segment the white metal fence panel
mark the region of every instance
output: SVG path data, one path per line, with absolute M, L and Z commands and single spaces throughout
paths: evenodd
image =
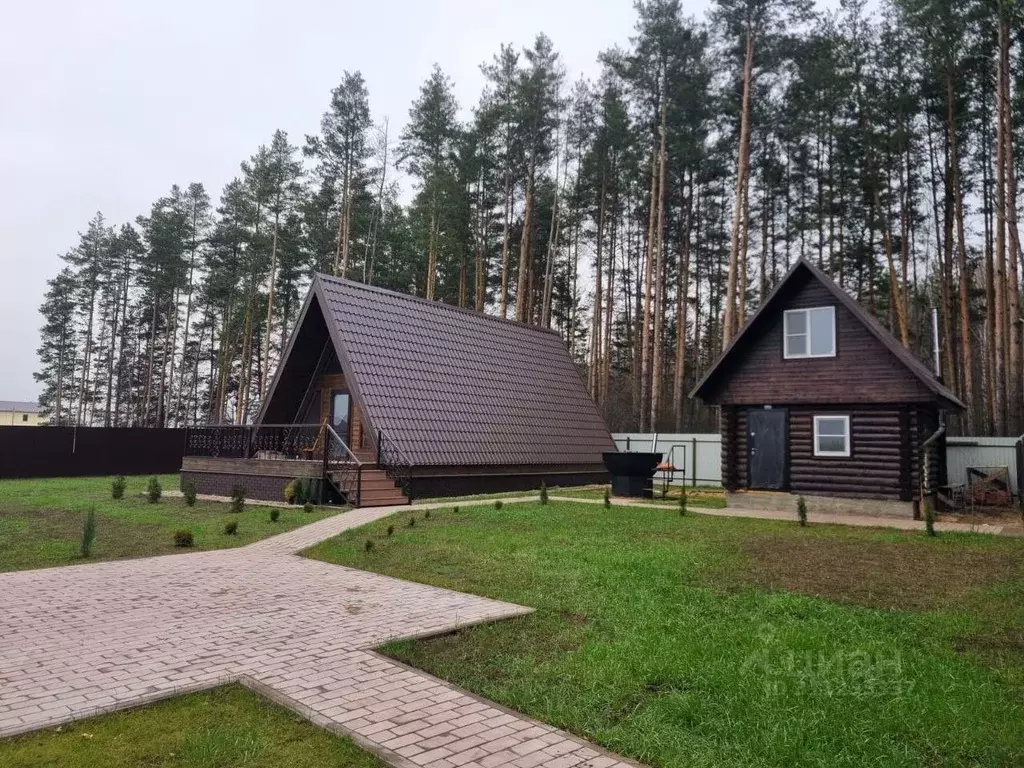
M 612 436 L 621 451 L 662 452 L 665 460 L 679 470 L 672 479 L 676 482 L 699 485 L 721 485 L 721 436 L 715 433 L 684 433 L 680 434 L 662 433 L 616 433 Z M 947 441 L 947 473 L 950 484 L 966 483 L 968 467 L 1008 467 L 1013 494 L 1019 494 L 1016 449 L 1017 437 L 949 437 Z M 657 483 L 664 481 L 664 472 L 656 476 Z
M 676 467 L 678 471 L 673 474 L 673 482 L 681 484 L 684 480 L 689 485 L 721 485 L 721 436 L 716 433 L 656 433 L 614 433 L 613 438 L 620 451 L 659 452 L 664 453 L 664 461 Z M 656 482 L 661 483 L 665 478 L 664 473 L 657 473 Z
M 967 468 L 972 467 L 1008 467 L 1011 486 L 1014 494 L 1021 493 L 1018 485 L 1016 444 L 1019 438 L 1007 437 L 949 437 L 947 441 L 947 476 L 950 484 L 967 483 Z

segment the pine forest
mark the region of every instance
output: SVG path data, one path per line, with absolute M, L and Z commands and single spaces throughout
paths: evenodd
M 438 66 L 428 72 L 400 130 L 377 115 L 361 72 L 345 71 L 325 101 L 318 134 L 297 137 L 278 130 L 239 164 L 237 176 L 217 192 L 197 181 L 172 187 L 133 221 L 113 222 L 96 213 L 46 286 L 37 377 L 50 423 L 109 426 L 179 426 L 252 421 L 315 272 L 324 272 L 559 331 L 613 431 L 715 431 L 717 416 L 687 394 L 790 266 L 802 257 L 821 267 L 922 359 L 932 361 L 932 316 L 937 309 L 942 379 L 970 408 L 950 426 L 958 434 L 1020 434 L 1024 429 L 1020 234 L 1016 177 L 1024 164 L 1024 15 L 1012 0 L 844 0 L 828 10 L 805 0 L 715 0 L 704 17 L 689 16 L 678 0 L 641 0 L 621 46 L 599 53 L 596 80 L 570 73 L 548 36 L 501 46 L 481 67 L 485 85 L 474 104 L 457 104 L 452 81 Z

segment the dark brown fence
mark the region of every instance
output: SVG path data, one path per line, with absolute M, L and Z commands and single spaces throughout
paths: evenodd
M 180 469 L 185 445 L 186 429 L 78 427 L 0 427 L 0 479 L 54 477 L 125 475 L 177 473 Z

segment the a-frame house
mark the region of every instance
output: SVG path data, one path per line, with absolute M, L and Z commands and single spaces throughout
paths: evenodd
M 202 492 L 223 493 L 242 484 L 251 498 L 281 499 L 285 485 L 298 476 L 324 479 L 322 490 L 364 505 L 399 503 L 414 498 L 602 482 L 608 478 L 600 454 L 615 450 L 613 440 L 562 340 L 556 332 L 323 274 L 316 275 L 254 426 L 191 430 L 182 481 L 193 481 Z

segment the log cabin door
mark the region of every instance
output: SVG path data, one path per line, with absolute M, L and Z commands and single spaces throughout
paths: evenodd
M 748 456 L 749 478 L 748 487 L 753 489 L 783 490 L 786 484 L 788 414 L 785 409 L 750 409 L 748 413 Z

